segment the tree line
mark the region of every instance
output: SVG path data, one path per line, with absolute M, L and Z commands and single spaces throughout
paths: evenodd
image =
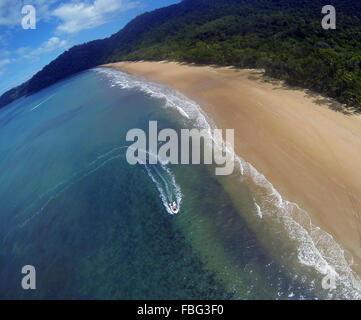
M 68 76 L 104 63 L 126 60 L 170 60 L 201 64 L 213 64 L 223 66 L 234 66 L 240 68 L 264 68 L 267 75 L 284 80 L 289 84 L 311 89 L 361 110 L 361 2 L 350 0 L 339 0 L 329 1 L 337 10 L 337 30 L 325 30 L 321 27 L 323 0 L 183 0 L 181 3 L 138 16 L 117 33 L 108 38 L 76 46 L 62 54 L 27 82 L 9 91 L 0 97 L 0 108 L 19 97 L 36 92 Z

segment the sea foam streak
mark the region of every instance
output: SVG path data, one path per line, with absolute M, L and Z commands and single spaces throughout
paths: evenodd
M 240 179 L 245 180 L 252 185 L 257 186 L 258 190 L 252 189 L 255 193 L 255 211 L 260 218 L 266 215 L 273 215 L 280 218 L 291 239 L 296 240 L 298 244 L 298 259 L 304 265 L 312 267 L 321 274 L 325 275 L 331 271 L 336 273 L 338 287 L 336 297 L 330 291 L 330 297 L 354 299 L 361 299 L 361 280 L 352 270 L 349 263 L 345 257 L 345 252 L 336 242 L 331 235 L 312 224 L 308 213 L 300 208 L 297 204 L 284 200 L 271 183 L 250 164 L 237 155 L 235 155 L 235 161 L 240 173 Z M 149 82 L 142 78 L 109 68 L 95 68 L 94 71 L 106 76 L 112 86 L 118 86 L 124 89 L 137 89 L 153 97 L 165 100 L 164 107 L 176 109 L 183 116 L 194 121 L 199 128 L 206 129 L 211 133 L 211 129 L 216 129 L 215 124 L 204 114 L 199 105 L 179 92 L 161 84 Z M 217 146 L 228 152 L 235 153 L 232 147 L 225 145 L 224 141 L 214 141 Z M 149 175 L 154 177 L 153 172 Z

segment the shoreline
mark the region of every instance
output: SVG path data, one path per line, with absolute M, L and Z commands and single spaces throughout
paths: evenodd
M 350 116 L 330 109 L 325 103 L 325 99 L 320 96 L 313 97 L 305 94 L 305 90 L 286 88 L 279 82 L 265 82 L 261 76 L 261 72 L 257 70 L 238 70 L 225 67 L 220 68 L 205 66 L 184 65 L 172 62 L 122 62 L 105 65 L 110 67 L 144 77 L 148 80 L 165 84 L 181 92 L 199 104 L 204 112 L 211 117 L 219 129 L 235 129 L 235 152 L 252 165 L 279 191 L 283 198 L 297 204 L 309 214 L 313 225 L 317 226 L 333 236 L 337 243 L 353 256 L 354 262 L 351 268 L 361 276 L 361 200 L 361 164 L 361 115 Z

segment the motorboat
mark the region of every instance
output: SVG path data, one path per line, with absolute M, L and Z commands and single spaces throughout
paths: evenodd
M 176 202 L 171 202 L 173 203 L 169 203 L 169 206 L 170 210 L 174 215 L 179 213 L 179 208 Z

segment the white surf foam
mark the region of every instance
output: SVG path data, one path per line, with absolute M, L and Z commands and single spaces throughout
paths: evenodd
M 121 72 L 114 69 L 106 68 L 97 68 L 92 70 L 105 75 L 110 82 L 111 87 L 117 86 L 124 89 L 137 89 L 155 98 L 162 99 L 165 101 L 164 108 L 175 108 L 180 114 L 188 119 L 196 120 L 198 125 L 203 128 L 210 128 L 207 119 L 197 104 L 187 98 L 181 93 L 156 83 L 148 82 L 139 77 Z
M 240 178 L 258 186 L 255 204 L 258 216 L 262 218 L 265 214 L 279 216 L 290 237 L 298 243 L 298 260 L 304 265 L 312 267 L 324 276 L 330 272 L 336 273 L 339 286 L 337 292 L 340 298 L 361 299 L 361 280 L 352 270 L 350 264 L 346 258 L 344 250 L 340 247 L 330 234 L 313 225 L 307 212 L 303 210 L 296 204 L 283 199 L 279 193 L 270 182 L 249 163 L 236 154 L 230 145 L 225 145 L 224 141 L 214 141 L 218 147 L 234 155 L 235 162 L 240 172 Z M 186 118 L 194 121 L 199 128 L 208 129 L 209 133 L 216 127 L 212 120 L 206 116 L 199 105 L 179 92 L 161 84 L 149 82 L 142 78 L 109 68 L 95 68 L 94 71 L 106 76 L 112 86 L 118 86 L 124 89 L 137 89 L 155 98 L 164 99 L 166 108 L 173 108 Z M 334 297 L 331 292 L 330 297 Z
M 253 199 L 254 200 L 255 208 L 256 206 L 257 216 L 262 219 L 263 217 L 262 211 L 260 207 L 256 201 L 257 200 Z

